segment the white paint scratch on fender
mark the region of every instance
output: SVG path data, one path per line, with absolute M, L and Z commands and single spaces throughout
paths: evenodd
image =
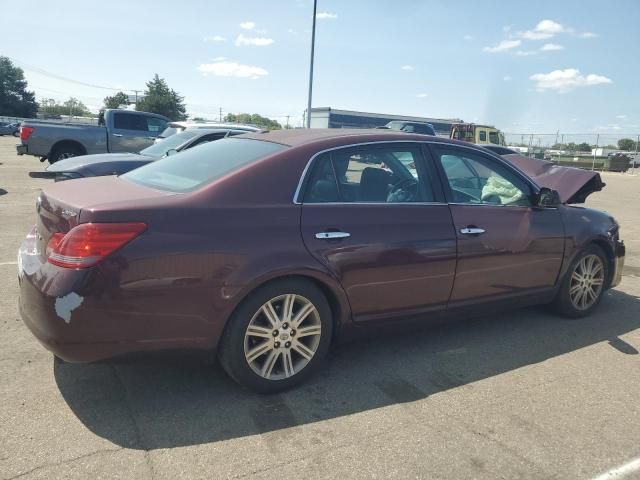
M 74 292 L 73 292 L 63 297 L 58 297 L 55 302 L 55 308 L 56 314 L 64 320 L 67 324 L 70 323 L 71 312 L 81 305 L 83 301 L 83 297 L 80 296 Z
M 593 478 L 592 480 L 609 480 L 620 479 L 624 478 L 633 473 L 640 471 L 640 457 L 638 457 L 622 465 L 614 467 L 607 471 Z

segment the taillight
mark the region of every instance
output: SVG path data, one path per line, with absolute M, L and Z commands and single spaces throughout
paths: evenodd
M 145 223 L 89 223 L 77 225 L 66 234 L 57 233 L 52 236 L 47 245 L 48 262 L 61 267 L 70 268 L 86 268 L 94 266 L 100 262 L 107 256 L 125 245 L 143 232 L 146 228 Z
M 21 126 L 20 129 L 20 137 L 21 141 L 27 141 L 30 136 L 33 132 L 34 128 L 33 127 L 29 127 Z

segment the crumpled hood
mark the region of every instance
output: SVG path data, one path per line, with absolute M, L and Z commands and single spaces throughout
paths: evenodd
M 501 156 L 527 174 L 538 186 L 550 188 L 558 192 L 562 203 L 583 203 L 590 194 L 601 190 L 606 184 L 602 181 L 599 173 L 572 167 L 559 166 L 547 161 L 516 154 L 511 154 Z
M 49 172 L 66 172 L 73 171 L 79 168 L 98 163 L 120 162 L 125 161 L 148 160 L 153 158 L 134 153 L 106 153 L 104 154 L 83 155 L 60 160 L 53 164 L 46 169 Z

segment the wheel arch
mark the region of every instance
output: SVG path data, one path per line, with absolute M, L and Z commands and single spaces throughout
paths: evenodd
M 219 337 L 216 342 L 216 346 L 224 336 L 224 333 L 228 326 L 229 320 L 246 299 L 256 290 L 272 283 L 285 280 L 293 280 L 298 279 L 307 281 L 313 284 L 321 290 L 328 302 L 332 312 L 333 332 L 334 338 L 344 326 L 350 323 L 351 319 L 351 309 L 346 294 L 339 283 L 328 274 L 314 270 L 306 270 L 299 272 L 276 273 L 257 279 L 249 285 L 236 293 L 237 300 L 227 316 Z
M 54 145 L 53 145 L 48 153 L 47 158 L 51 158 L 54 153 L 55 152 L 62 147 L 73 147 L 78 149 L 83 152 L 83 156 L 87 154 L 87 150 L 83 144 L 75 140 L 67 139 L 57 141 Z

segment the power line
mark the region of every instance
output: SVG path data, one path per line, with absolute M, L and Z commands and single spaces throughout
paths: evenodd
M 88 87 L 106 90 L 115 91 L 135 91 L 134 89 L 106 87 L 104 86 L 93 84 L 73 79 L 56 74 L 35 66 L 26 63 L 12 57 L 8 57 L 15 63 L 20 65 L 24 69 L 38 73 L 45 76 L 59 80 L 68 82 Z

